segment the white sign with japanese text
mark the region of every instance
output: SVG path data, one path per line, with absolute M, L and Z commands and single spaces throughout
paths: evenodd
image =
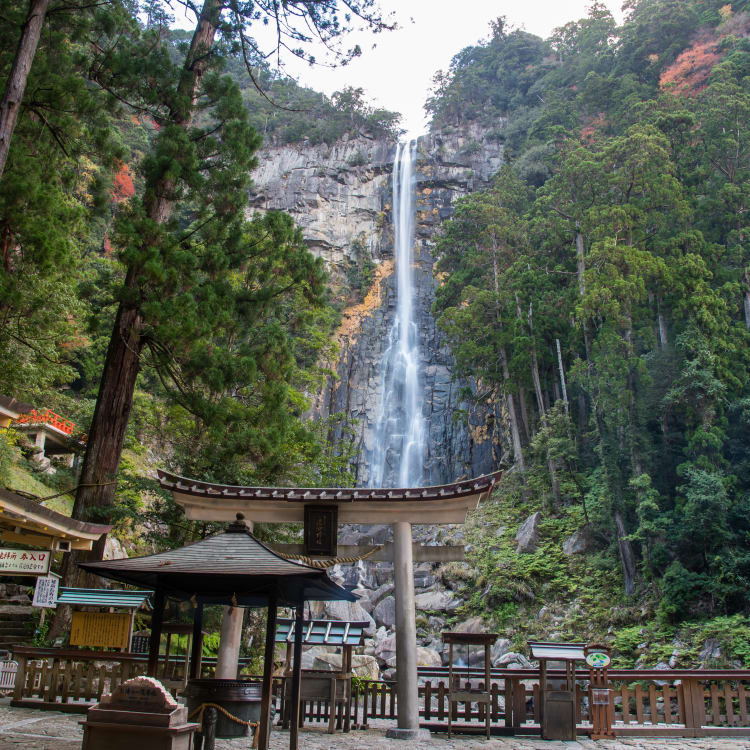
M 51 551 L 0 548 L 0 574 L 17 575 L 45 575 L 49 572 L 51 557 Z
M 38 577 L 31 606 L 45 608 L 56 608 L 59 582 L 58 578 L 53 575 L 48 577 Z

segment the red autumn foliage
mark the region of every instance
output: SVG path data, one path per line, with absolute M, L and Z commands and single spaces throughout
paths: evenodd
M 582 127 L 580 134 L 581 140 L 586 143 L 591 143 L 595 138 L 597 131 L 601 130 L 606 123 L 605 113 L 601 112 L 589 119 L 588 123 Z
M 671 90 L 673 94 L 695 96 L 704 88 L 712 69 L 721 58 L 716 39 L 703 39 L 695 42 L 691 47 L 683 51 L 674 62 L 661 73 L 660 84 L 662 88 Z
M 113 248 L 111 242 L 107 233 L 105 233 L 102 244 L 104 252 L 106 256 L 111 256 L 113 252 Z
M 121 163 L 118 170 L 113 179 L 112 192 L 113 200 L 116 204 L 133 196 L 135 192 L 135 188 L 129 167 L 126 163 Z

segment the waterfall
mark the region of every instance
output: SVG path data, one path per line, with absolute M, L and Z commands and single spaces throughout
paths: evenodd
M 416 141 L 398 144 L 394 164 L 392 181 L 393 199 L 394 248 L 397 285 L 397 305 L 395 318 L 388 335 L 387 347 L 382 358 L 380 399 L 374 433 L 374 445 L 370 463 L 369 486 L 374 487 L 390 486 L 409 487 L 422 485 L 425 454 L 425 434 L 419 373 L 420 354 L 418 329 L 414 314 L 414 286 L 413 257 L 416 202 L 414 168 Z

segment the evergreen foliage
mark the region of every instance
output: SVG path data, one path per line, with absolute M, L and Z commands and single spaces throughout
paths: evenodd
M 568 525 L 576 522 L 611 561 L 619 559 L 624 594 L 649 596 L 663 622 L 747 612 L 749 579 L 747 436 L 748 366 L 750 362 L 750 292 L 745 219 L 748 187 L 749 25 L 741 5 L 695 0 L 638 0 L 629 4 L 625 23 L 619 29 L 604 6 L 594 2 L 587 18 L 558 29 L 546 43 L 498 23 L 489 42 L 458 54 L 427 107 L 440 129 L 470 118 L 486 124 L 507 117 L 507 128 L 490 134 L 505 139 L 509 161 L 489 189 L 460 200 L 438 243 L 443 280 L 434 309 L 451 343 L 461 373 L 478 377 L 482 398 L 488 389 L 506 394 L 508 447 L 520 475 L 505 482 L 499 501 L 523 502 Z M 520 598 L 507 588 L 498 591 L 497 611 Z M 518 47 L 536 52 L 519 66 Z M 569 401 L 563 404 L 561 377 L 565 376 Z M 498 76 L 510 60 L 516 74 Z M 557 343 L 561 346 L 563 373 L 558 369 Z

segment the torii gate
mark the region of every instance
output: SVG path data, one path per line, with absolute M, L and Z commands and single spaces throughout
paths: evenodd
M 397 728 L 389 730 L 388 736 L 403 739 L 416 739 L 419 735 L 418 687 L 416 649 L 416 622 L 413 565 L 414 553 L 422 561 L 441 561 L 463 558 L 450 553 L 462 548 L 413 546 L 411 524 L 463 524 L 469 511 L 475 509 L 480 501 L 490 496 L 501 472 L 447 485 L 417 488 L 277 488 L 229 486 L 190 479 L 159 470 L 160 486 L 172 492 L 176 503 L 183 507 L 188 519 L 207 521 L 232 521 L 239 511 L 248 521 L 275 523 L 307 522 L 305 550 L 277 545 L 280 550 L 315 555 L 314 544 L 310 545 L 311 513 L 319 513 L 317 541 L 335 550 L 337 524 L 392 524 L 394 538 L 392 552 L 394 567 L 396 616 Z M 356 553 L 358 549 L 346 548 L 347 554 Z M 389 554 L 370 559 L 389 559 Z

